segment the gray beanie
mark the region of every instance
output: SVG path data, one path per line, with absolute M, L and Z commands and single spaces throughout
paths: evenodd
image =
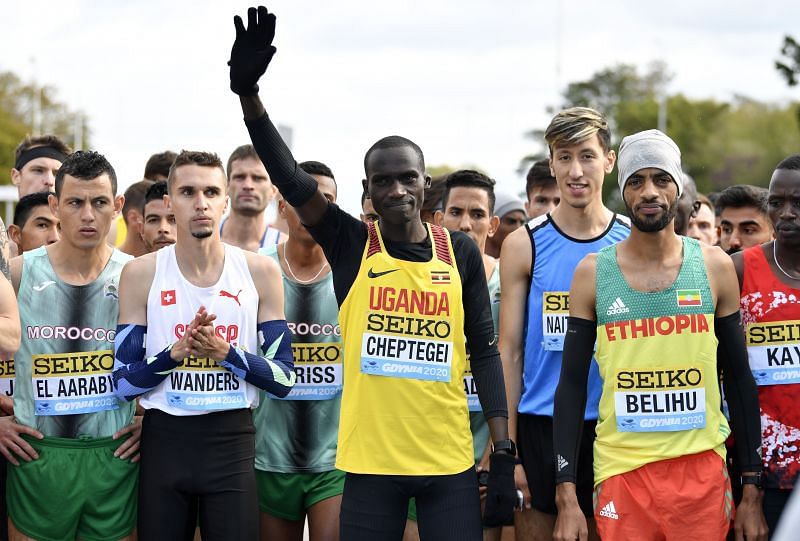
M 677 184 L 679 198 L 683 192 L 683 177 L 681 165 L 681 153 L 674 141 L 661 131 L 653 129 L 633 134 L 623 138 L 619 149 L 618 166 L 618 181 L 621 195 L 628 179 L 639 170 L 647 168 L 657 168 L 669 173 Z
M 507 214 L 514 211 L 521 211 L 526 214 L 525 204 L 523 200 L 517 196 L 510 193 L 497 191 L 499 192 L 495 192 L 495 204 L 494 215 L 495 215 L 501 218 Z

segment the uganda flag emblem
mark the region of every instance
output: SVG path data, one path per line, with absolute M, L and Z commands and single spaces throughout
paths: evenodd
M 702 297 L 699 289 L 685 289 L 683 290 L 677 290 L 677 305 L 680 307 L 702 306 Z
M 438 284 L 450 284 L 451 282 L 450 275 L 450 271 L 431 271 L 431 283 L 435 285 Z

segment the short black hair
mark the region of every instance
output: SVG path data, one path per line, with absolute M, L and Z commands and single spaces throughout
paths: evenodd
M 776 170 L 800 170 L 800 154 L 794 154 L 784 159 L 777 165 Z
M 494 189 L 496 181 L 484 174 L 474 170 L 458 170 L 449 174 L 445 179 L 445 188 L 442 197 L 442 206 L 444 211 L 447 207 L 447 203 L 450 192 L 453 188 L 460 187 L 473 187 L 483 189 L 488 194 L 489 210 L 489 216 L 493 215 L 496 199 Z
M 40 206 L 49 206 L 48 199 L 50 192 L 36 192 L 25 195 L 16 203 L 14 213 L 13 224 L 22 229 L 27 222 L 33 210 Z
M 166 181 L 158 181 L 153 183 L 147 188 L 141 208 L 141 212 L 144 217 L 145 208 L 148 203 L 155 200 L 163 200 L 164 195 L 168 193 Z
M 364 166 L 365 174 L 368 175 L 367 168 L 368 159 L 373 152 L 377 150 L 383 150 L 391 148 L 408 147 L 412 149 L 418 157 L 420 170 L 424 172 L 425 170 L 425 164 L 423 152 L 417 144 L 410 140 L 404 137 L 396 135 L 392 135 L 383 138 L 374 143 L 365 154 L 364 161 Z
M 305 172 L 310 175 L 324 176 L 332 179 L 336 186 L 336 180 L 332 171 L 326 164 L 318 161 L 309 160 L 299 163 L 298 166 Z
M 537 187 L 546 188 L 557 186 L 557 182 L 555 178 L 551 173 L 549 161 L 550 160 L 544 159 L 534 163 L 529 170 L 526 176 L 526 195 L 529 196 L 532 190 Z
M 232 152 L 227 161 L 226 172 L 229 181 L 232 173 L 232 163 L 235 161 L 247 159 L 253 159 L 260 162 L 261 160 L 252 144 L 246 144 L 238 147 Z
M 154 182 L 155 181 L 145 179 L 134 183 L 128 187 L 124 193 L 125 200 L 123 205 L 122 214 L 123 219 L 127 226 L 127 214 L 129 210 L 134 209 L 139 210 L 141 213 L 145 203 L 145 194 Z
M 445 190 L 447 174 L 432 179 L 429 187 L 424 190 L 424 197 L 421 209 L 422 212 L 427 212 L 432 213 L 438 210 L 442 209 L 442 199 Z
M 726 208 L 754 208 L 766 216 L 767 214 L 767 208 L 768 190 L 764 188 L 750 185 L 735 185 L 724 189 L 719 195 L 714 203 L 720 216 Z
M 55 194 L 59 199 L 65 176 L 69 175 L 75 178 L 83 180 L 92 180 L 99 177 L 104 174 L 108 174 L 111 184 L 113 197 L 117 195 L 117 177 L 114 168 L 103 155 L 95 151 L 83 151 L 79 150 L 69 155 L 62 164 L 55 177 Z
M 177 155 L 175 152 L 168 150 L 163 152 L 154 154 L 149 158 L 145 166 L 143 177 L 145 179 L 152 180 L 156 180 L 156 176 L 168 177 L 170 168 Z

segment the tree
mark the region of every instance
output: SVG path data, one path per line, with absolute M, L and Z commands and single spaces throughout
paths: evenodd
M 0 184 L 10 184 L 10 170 L 14 165 L 14 149 L 27 134 L 47 133 L 57 135 L 73 148 L 76 146 L 76 133 L 80 132 L 82 139 L 79 146 L 88 147 L 89 130 L 85 116 L 82 112 L 73 110 L 56 98 L 57 92 L 53 86 L 41 86 L 25 83 L 13 72 L 0 72 Z
M 800 74 L 800 44 L 790 36 L 784 36 L 784 42 L 781 51 L 783 61 L 775 61 L 775 67 L 786 80 L 789 86 L 796 86 L 798 83 L 798 77 Z

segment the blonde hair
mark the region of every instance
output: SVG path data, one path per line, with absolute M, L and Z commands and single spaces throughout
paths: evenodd
M 553 148 L 559 146 L 569 146 L 581 143 L 597 134 L 604 151 L 608 152 L 611 147 L 610 132 L 608 121 L 600 112 L 588 107 L 572 107 L 561 111 L 552 119 L 545 132 L 545 138 L 552 154 Z

